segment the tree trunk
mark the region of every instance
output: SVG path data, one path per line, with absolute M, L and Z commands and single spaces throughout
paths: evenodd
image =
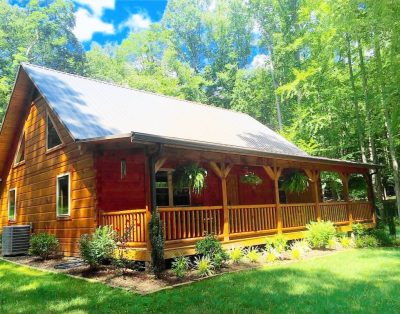
M 362 45 L 360 40 L 358 40 L 358 50 L 359 56 L 362 81 L 364 100 L 366 109 L 366 113 L 368 124 L 367 122 L 368 127 L 366 127 L 368 135 L 369 141 L 369 147 L 371 160 L 374 164 L 378 164 L 378 160 L 377 156 L 375 140 L 375 132 L 373 132 L 372 124 L 373 119 L 371 114 L 372 108 L 368 95 L 368 83 L 365 65 Z M 381 176 L 379 170 L 373 177 L 373 182 L 375 193 L 378 203 L 381 208 L 382 200 L 382 181 Z
M 360 115 L 360 110 L 357 98 L 357 94 L 355 85 L 355 81 L 352 63 L 351 45 L 351 41 L 350 37 L 347 33 L 346 35 L 347 47 L 347 54 L 349 70 L 350 81 L 353 94 L 352 99 L 352 100 L 354 107 L 356 117 L 357 131 L 358 138 L 361 154 L 363 164 L 367 162 L 366 151 L 364 144 L 364 127 L 363 127 Z
M 380 99 L 384 115 L 385 125 L 386 127 L 389 145 L 389 151 L 390 155 L 394 181 L 395 185 L 396 201 L 398 214 L 400 217 L 400 183 L 398 161 L 397 161 L 395 145 L 394 138 L 390 117 L 389 105 L 387 99 L 386 87 L 384 83 L 383 70 L 380 48 L 380 44 L 379 39 L 377 34 L 375 32 L 374 37 L 374 41 L 375 55 L 377 70 L 379 85 Z
M 279 131 L 283 130 L 282 118 L 281 109 L 280 97 L 277 93 L 277 90 L 279 86 L 276 76 L 275 71 L 273 57 L 273 48 L 270 44 L 268 48 L 270 52 L 270 67 L 271 75 L 273 83 L 275 99 L 275 103 L 277 112 L 278 123 Z

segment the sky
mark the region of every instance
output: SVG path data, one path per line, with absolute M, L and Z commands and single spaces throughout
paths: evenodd
M 120 43 L 132 31 L 139 31 L 148 28 L 151 23 L 160 21 L 164 12 L 168 0 L 73 0 L 75 7 L 76 25 L 74 32 L 77 37 L 83 44 L 85 49 L 89 49 L 93 41 L 102 45 L 108 42 L 113 42 Z

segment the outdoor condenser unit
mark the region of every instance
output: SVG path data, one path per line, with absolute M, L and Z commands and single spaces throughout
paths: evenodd
M 2 232 L 3 230 L 2 239 L 2 256 L 9 256 L 27 254 L 29 249 L 30 233 L 31 229 L 31 225 L 16 225 L 14 226 L 4 226 Z

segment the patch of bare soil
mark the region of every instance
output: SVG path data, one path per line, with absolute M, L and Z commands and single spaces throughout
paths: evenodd
M 5 259 L 15 263 L 53 272 L 62 273 L 84 279 L 88 279 L 104 283 L 113 287 L 125 289 L 140 294 L 147 294 L 166 289 L 187 284 L 204 279 L 196 274 L 195 270 L 189 271 L 186 277 L 182 279 L 176 278 L 170 269 L 166 270 L 160 279 L 156 279 L 154 275 L 147 270 L 127 270 L 123 273 L 111 265 L 101 267 L 95 271 L 90 270 L 88 266 L 79 259 L 68 257 L 43 261 L 31 256 L 18 256 L 16 257 L 6 257 Z M 236 264 L 229 263 L 213 276 L 218 276 L 227 273 L 254 269 L 269 265 L 280 265 L 297 262 L 290 259 L 290 253 L 283 253 L 283 259 L 273 263 L 261 262 L 257 263 L 243 262 Z M 303 260 L 329 255 L 336 253 L 339 250 L 312 250 L 303 257 Z

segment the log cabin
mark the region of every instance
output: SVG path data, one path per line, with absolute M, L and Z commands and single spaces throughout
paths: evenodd
M 334 222 L 340 231 L 351 231 L 353 223 L 360 222 L 373 226 L 375 222 L 371 173 L 376 165 L 311 156 L 247 114 L 129 88 L 29 64 L 21 64 L 1 128 L 0 139 L 0 169 L 1 187 L 0 227 L 15 224 L 31 224 L 34 233 L 45 232 L 54 234 L 60 241 L 64 254 L 68 256 L 79 254 L 79 240 L 82 234 L 91 233 L 100 225 L 112 225 L 121 235 L 128 230 L 127 241 L 130 259 L 149 261 L 151 249 L 148 231 L 148 223 L 152 213 L 159 212 L 163 226 L 166 258 L 181 254 L 193 254 L 195 242 L 207 233 L 213 233 L 227 248 L 233 245 L 250 246 L 264 243 L 266 237 L 284 233 L 289 239 L 301 238 L 309 221 L 328 220 Z M 175 189 L 173 177 L 175 169 L 189 163 L 194 163 L 206 171 L 205 187 L 198 193 L 192 193 L 187 189 Z M 324 171 L 336 173 L 342 182 L 342 198 L 326 201 L 321 186 L 321 175 Z M 307 187 L 303 192 L 295 193 L 282 191 L 282 179 L 295 171 L 307 177 Z M 349 179 L 352 174 L 365 178 L 368 198 L 361 200 L 352 200 L 349 191 Z M 248 184 L 241 179 L 249 173 L 261 180 L 256 184 Z

